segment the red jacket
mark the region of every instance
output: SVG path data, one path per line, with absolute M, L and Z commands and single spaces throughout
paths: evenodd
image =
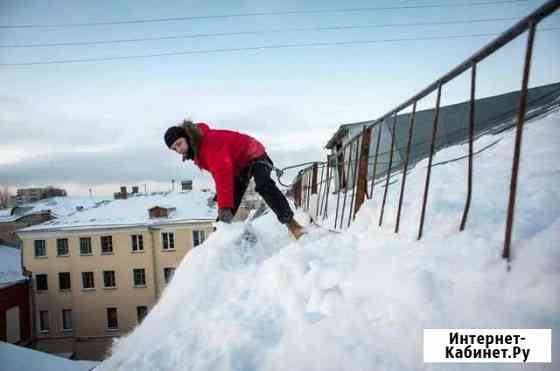
M 214 179 L 217 196 L 218 208 L 234 208 L 234 176 L 239 174 L 241 169 L 247 166 L 251 161 L 265 153 L 265 148 L 259 141 L 247 135 L 233 131 L 227 130 L 220 130 L 210 129 L 208 125 L 204 123 L 197 123 L 196 126 L 202 131 L 202 138 L 198 146 L 197 153 L 194 161 L 197 166 L 210 172 Z

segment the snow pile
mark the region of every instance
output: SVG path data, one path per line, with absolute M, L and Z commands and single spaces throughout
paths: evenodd
M 0 358 L 2 362 L 0 369 L 4 371 L 84 371 L 93 370 L 98 363 L 89 361 L 73 361 L 31 349 L 18 346 L 3 342 L 0 342 Z
M 0 245 L 0 287 L 8 285 L 16 282 L 21 281 L 26 279 L 22 272 L 21 259 L 21 250 L 8 246 Z
M 415 236 L 418 220 L 418 196 L 423 188 L 425 163 L 418 164 L 409 176 L 403 215 L 403 234 L 392 233 L 394 212 L 387 210 L 387 224 L 377 227 L 377 205 L 383 187 L 377 187 L 375 197 L 364 204 L 354 224 L 345 233 L 335 234 L 323 229 L 314 229 L 298 241 L 293 241 L 270 213 L 254 221 L 250 228 L 259 241 L 253 246 L 240 240 L 244 224 L 223 225 L 181 263 L 159 302 L 140 326 L 116 343 L 111 356 L 95 370 L 395 370 L 520 369 L 513 364 L 430 364 L 422 363 L 422 330 L 426 328 L 552 328 L 553 354 L 558 354 L 560 341 L 560 185 L 557 178 L 560 173 L 560 115 L 556 113 L 527 126 L 513 250 L 514 256 L 510 273 L 500 256 L 507 194 L 498 187 L 508 183 L 513 133 L 505 133 L 499 143 L 477 157 L 476 189 L 467 231 L 457 232 L 464 199 L 464 182 L 455 185 L 454 177 L 464 173 L 464 161 L 434 167 L 425 238 L 417 243 Z M 438 160 L 464 153 L 465 146 L 459 146 L 440 152 Z M 557 369 L 558 364 L 534 365 L 531 369 Z M 477 147 L 496 139 L 491 137 L 478 140 Z M 392 187 L 390 197 L 394 197 L 399 187 Z M 300 213 L 296 217 L 303 221 L 307 217 Z

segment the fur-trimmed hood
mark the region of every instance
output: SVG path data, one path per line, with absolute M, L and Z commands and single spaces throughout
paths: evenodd
M 193 157 L 196 158 L 198 154 L 203 135 L 203 131 L 198 124 L 194 124 L 191 120 L 184 120 L 180 127 L 182 127 L 187 137 L 189 145 L 191 146 L 193 153 Z M 183 156 L 183 162 L 187 159 L 186 155 Z

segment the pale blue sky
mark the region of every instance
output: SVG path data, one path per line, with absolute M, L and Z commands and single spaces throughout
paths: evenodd
M 53 184 L 64 186 L 73 194 L 85 194 L 90 186 L 98 194 L 109 194 L 120 184 L 151 184 L 152 188 L 166 189 L 168 179 L 193 178 L 201 184 L 211 184 L 210 177 L 185 164 L 163 146 L 162 133 L 165 128 L 187 116 L 214 126 L 246 132 L 263 141 L 278 165 L 323 158 L 322 147 L 340 124 L 376 118 L 421 89 L 491 40 L 492 35 L 468 39 L 439 40 L 216 53 L 115 61 L 11 67 L 0 67 L 0 184 L 12 187 Z M 443 21 L 506 17 L 520 18 L 545 1 L 530 1 L 496 5 L 367 11 L 355 12 L 211 19 L 145 24 L 27 29 L 0 28 L 0 44 L 69 42 L 286 28 Z M 256 12 L 349 8 L 428 4 L 475 3 L 482 1 L 452 0 L 383 1 L 197 1 L 4 1 L 0 2 L 0 25 L 71 23 Z M 108 57 L 180 51 L 297 43 L 352 41 L 501 32 L 515 22 L 510 20 L 483 23 L 300 32 L 196 38 L 119 44 L 38 48 L 0 48 L 0 64 L 5 63 Z M 479 97 L 519 89 L 524 36 L 479 67 Z M 560 81 L 560 34 L 559 30 L 538 33 L 531 86 Z M 464 78 L 445 88 L 443 105 L 465 100 L 468 89 Z M 560 15 L 556 13 L 539 27 L 560 27 Z

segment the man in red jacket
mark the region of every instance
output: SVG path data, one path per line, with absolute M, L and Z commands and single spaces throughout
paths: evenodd
M 213 175 L 217 196 L 218 210 L 218 219 L 230 224 L 238 209 L 251 177 L 255 180 L 255 189 L 275 213 L 279 221 L 287 226 L 292 235 L 297 239 L 305 232 L 294 218 L 293 213 L 285 197 L 270 176 L 273 165 L 262 144 L 252 137 L 235 131 L 210 129 L 207 124 L 184 121 L 182 124 L 168 128 L 164 136 L 165 143 L 172 150 L 182 155 L 183 161 L 191 160 L 200 168 L 208 171 Z

